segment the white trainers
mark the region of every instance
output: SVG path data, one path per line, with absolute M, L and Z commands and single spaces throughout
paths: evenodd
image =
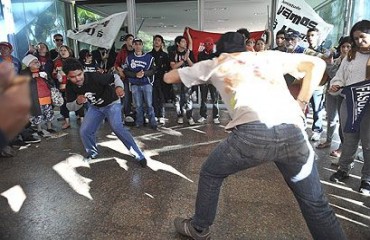
M 133 123 L 134 121 L 134 119 L 130 116 L 126 116 L 125 118 L 125 122 L 128 123 Z
M 165 118 L 161 117 L 160 119 L 159 117 L 159 123 L 161 124 L 165 124 Z
M 177 123 L 179 124 L 183 124 L 184 122 L 183 117 L 178 117 Z
M 219 118 L 214 118 L 213 120 L 214 124 L 220 124 Z
M 321 137 L 321 133 L 317 132 L 314 132 L 310 139 L 312 141 L 319 141 Z
M 199 118 L 197 122 L 200 123 L 206 123 L 207 119 L 203 117 L 202 117 L 200 118 Z
M 146 117 L 145 118 L 145 123 L 148 124 L 149 123 L 149 119 Z
M 188 122 L 190 126 L 196 125 L 195 124 L 195 122 L 193 118 L 189 118 Z

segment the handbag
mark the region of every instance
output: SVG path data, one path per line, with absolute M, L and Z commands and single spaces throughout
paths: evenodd
M 57 88 L 53 87 L 50 88 L 51 93 L 52 103 L 53 105 L 59 107 L 63 105 L 64 103 L 64 99 L 61 93 Z

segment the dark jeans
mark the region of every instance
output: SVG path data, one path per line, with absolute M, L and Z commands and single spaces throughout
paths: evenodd
M 216 88 L 211 84 L 202 84 L 201 86 L 200 84 L 201 97 L 200 116 L 206 118 L 207 118 L 207 107 L 206 102 L 207 104 L 207 100 L 208 90 L 210 93 L 213 106 L 213 112 L 212 110 L 213 115 L 213 119 L 218 118 L 219 118 L 219 114 L 218 97 L 218 93 Z
M 153 98 L 153 105 L 155 116 L 159 118 L 165 116 L 165 110 L 164 106 L 165 100 L 164 94 L 162 88 L 162 81 L 163 77 L 159 78 L 156 78 L 153 85 L 153 90 L 152 94 Z
M 124 82 L 125 95 L 124 100 L 124 104 L 123 108 L 124 114 L 125 117 L 134 115 L 133 114 L 132 104 L 133 102 L 132 93 L 130 87 L 130 85 L 127 79 L 126 79 L 122 82 Z
M 215 148 L 201 168 L 196 204 L 196 209 L 192 224 L 200 228 L 200 229 L 209 227 L 213 222 L 215 217 L 221 185 L 224 179 L 230 175 L 238 172 L 267 162 L 274 161 L 294 195 L 298 202 L 309 229 L 314 239 L 320 239 L 324 240 L 333 239 L 346 239 L 339 222 L 336 217 L 325 196 L 322 188 L 314 159 L 314 152 L 303 129 L 291 124 L 283 124 L 269 128 L 264 124 L 256 122 L 241 125 L 234 129 L 230 135 Z

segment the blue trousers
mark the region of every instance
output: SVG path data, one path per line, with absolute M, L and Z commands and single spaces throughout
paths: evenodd
M 131 134 L 127 128 L 123 126 L 122 122 L 121 107 L 121 103 L 113 103 L 107 106 L 98 108 L 97 106 L 90 105 L 83 121 L 80 128 L 80 136 L 83 144 L 88 155 L 94 156 L 98 156 L 98 151 L 96 143 L 96 132 L 99 126 L 106 117 L 113 131 L 126 147 L 135 157 L 138 161 L 144 159 L 144 155 L 135 142 Z

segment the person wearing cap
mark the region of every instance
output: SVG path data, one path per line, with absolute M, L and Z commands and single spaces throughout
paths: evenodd
M 198 123 L 206 123 L 207 121 L 207 104 L 206 106 L 207 100 L 208 92 L 210 92 L 213 108 L 212 109 L 213 122 L 216 124 L 220 124 L 219 118 L 218 93 L 216 89 L 211 83 L 200 84 L 201 99 L 200 114 L 201 117 L 198 119 Z M 215 57 L 214 48 L 214 43 L 213 38 L 209 37 L 204 40 L 204 50 L 198 53 L 198 62 L 214 58 Z
M 216 215 L 219 196 L 223 180 L 229 176 L 243 170 L 273 161 L 279 169 L 298 202 L 313 239 L 329 239 L 344 240 L 346 237 L 334 212 L 324 194 L 314 158 L 314 151 L 309 142 L 308 137 L 305 131 L 303 110 L 309 100 L 314 89 L 319 83 L 325 70 L 325 61 L 303 54 L 289 54 L 276 51 L 252 52 L 245 52 L 245 44 L 244 37 L 238 33 L 230 32 L 222 35 L 217 44 L 216 58 L 199 62 L 188 68 L 177 69 L 165 74 L 165 82 L 172 83 L 181 81 L 188 87 L 210 81 L 219 91 L 232 119 L 225 128 L 230 132 L 229 136 L 214 149 L 203 164 L 201 169 L 195 206 L 195 214 L 190 218 L 176 218 L 174 222 L 176 231 L 193 239 L 211 239 L 210 227 L 213 223 Z M 283 76 L 284 72 L 303 77 L 302 88 L 296 100 L 290 95 Z
M 175 98 L 175 104 L 177 115 L 177 123 L 182 124 L 184 123 L 183 115 L 183 111 L 185 111 L 186 115 L 189 125 L 194 125 L 195 123 L 193 116 L 192 109 L 193 111 L 193 105 L 191 96 L 194 89 L 186 87 L 183 83 L 172 84 L 174 90 Z M 185 37 L 181 35 L 175 38 L 175 42 L 176 48 L 174 52 L 170 52 L 169 56 L 171 69 L 177 69 L 186 67 L 194 65 L 195 59 L 193 53 L 191 49 L 192 47 L 189 42 L 189 46 Z M 187 27 L 187 32 L 189 31 Z
M 155 67 L 155 71 L 153 87 L 153 106 L 155 114 L 160 124 L 165 124 L 165 109 L 164 105 L 165 101 L 165 91 L 170 92 L 172 87 L 172 86 L 164 82 L 163 79 L 164 74 L 170 69 L 169 62 L 169 58 L 167 53 L 163 51 L 164 43 L 164 38 L 160 35 L 154 35 L 153 38 L 153 48 L 151 52 L 148 52 L 154 57 Z
M 57 132 L 52 128 L 52 121 L 54 118 L 54 113 L 53 109 L 51 96 L 51 92 L 50 88 L 54 85 L 52 80 L 48 77 L 46 72 L 40 71 L 41 64 L 36 56 L 29 54 L 22 59 L 22 63 L 26 66 L 26 69 L 22 70 L 22 75 L 26 75 L 31 77 L 31 96 L 33 104 L 32 105 L 32 109 L 36 109 L 33 112 L 31 109 L 31 114 L 30 121 L 33 125 L 37 126 L 37 132 L 40 137 L 51 137 L 51 133 Z M 47 128 L 46 130 L 43 130 L 42 125 L 43 122 L 46 122 Z
M 122 49 L 118 52 L 116 57 L 114 66 L 116 71 L 121 78 L 124 84 L 125 94 L 123 106 L 124 120 L 126 124 L 130 124 L 134 122 L 134 118 L 133 117 L 134 115 L 132 93 L 130 87 L 129 80 L 125 77 L 124 70 L 123 70 L 126 59 L 128 55 L 133 53 L 134 52 L 133 45 L 133 41 L 134 37 L 132 34 L 128 34 L 124 36 L 124 43 L 121 48 Z
M 22 69 L 22 65 L 19 59 L 11 55 L 11 54 L 13 51 L 13 46 L 8 42 L 0 42 L 0 62 L 4 62 L 4 61 L 12 63 L 14 66 L 14 71 L 15 69 L 16 73 L 20 73 L 21 69 Z
M 66 89 L 67 107 L 70 111 L 77 111 L 87 103 L 88 109 L 84 119 L 81 124 L 80 131 L 80 136 L 86 152 L 85 160 L 89 162 L 93 159 L 97 158 L 99 153 L 96 141 L 96 132 L 106 117 L 108 122 L 114 133 L 136 159 L 142 167 L 147 167 L 147 161 L 143 153 L 137 145 L 128 129 L 122 125 L 121 104 L 120 98 L 124 97 L 124 92 L 122 80 L 117 74 L 105 74 L 90 72 L 84 73 L 82 64 L 76 59 L 72 58 L 67 58 L 63 65 L 63 71 L 66 75 L 70 84 L 68 84 Z
M 150 127 L 155 130 L 157 129 L 157 123 L 155 117 L 153 106 L 153 95 L 152 97 L 155 68 L 154 58 L 149 54 L 143 52 L 143 41 L 139 38 L 135 38 L 133 41 L 134 50 L 133 54 L 128 55 L 125 65 L 124 72 L 131 86 L 132 94 L 136 108 L 136 119 L 135 121 L 136 127 L 142 127 L 144 124 L 144 101 L 147 109 L 147 116 L 149 120 Z

